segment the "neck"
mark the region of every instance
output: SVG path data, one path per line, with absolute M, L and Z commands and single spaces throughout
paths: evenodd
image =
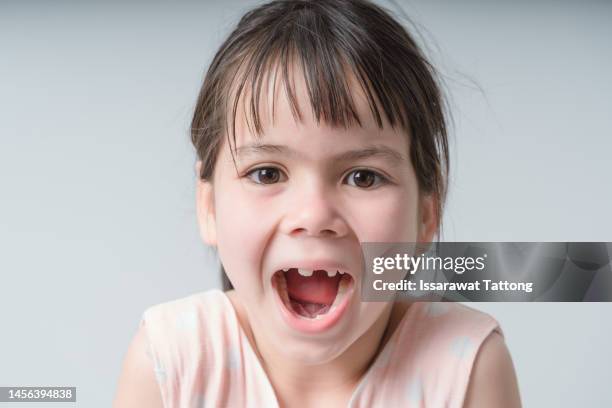
M 252 329 L 247 323 L 250 340 L 275 391 L 282 406 L 295 406 L 291 401 L 299 401 L 302 406 L 306 401 L 323 400 L 328 401 L 343 395 L 345 400 L 350 397 L 361 379 L 392 333 L 394 327 L 390 327 L 390 317 L 393 306 L 392 302 L 375 323 L 343 353 L 332 361 L 318 365 L 305 365 L 278 352 L 264 334 Z

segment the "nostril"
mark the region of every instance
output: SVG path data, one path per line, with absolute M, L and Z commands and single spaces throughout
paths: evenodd
M 318 234 L 315 234 L 311 232 L 305 228 L 297 228 L 295 229 L 294 229 L 292 234 L 295 235 L 302 235 L 302 234 L 311 236 L 315 236 L 332 237 L 338 235 L 336 231 L 329 229 L 320 230 Z
M 294 215 L 290 214 L 283 218 L 279 227 L 286 235 L 297 236 L 301 235 L 313 237 L 329 237 L 344 236 L 349 232 L 349 227 L 345 219 L 336 213 L 316 211 L 312 211 Z
M 322 235 L 326 236 L 331 235 L 338 235 L 338 233 L 332 229 L 327 228 L 318 231 L 318 234 L 314 234 L 315 229 L 311 232 L 309 229 L 305 228 L 297 228 L 293 230 L 293 234 L 297 234 L 318 235 Z
M 306 229 L 302 228 L 297 228 L 292 231 L 292 235 L 301 235 L 306 233 L 307 232 Z

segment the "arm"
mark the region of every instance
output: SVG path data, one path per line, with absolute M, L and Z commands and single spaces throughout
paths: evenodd
M 502 336 L 494 331 L 484 342 L 476 358 L 467 391 L 464 408 L 496 407 L 503 408 L 520 408 L 521 404 L 517 381 L 511 357 Z
M 155 377 L 153 363 L 146 353 L 147 339 L 144 325 L 140 327 L 130 344 L 123 365 L 113 406 L 115 408 L 147 407 L 156 408 L 163 408 L 163 404 L 159 387 Z

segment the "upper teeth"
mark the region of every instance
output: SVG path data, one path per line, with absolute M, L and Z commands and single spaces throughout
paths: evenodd
M 314 271 L 312 269 L 298 268 L 298 272 L 300 275 L 308 277 L 312 275 Z
M 313 269 L 301 268 L 297 268 L 298 273 L 303 276 L 308 277 L 312 276 L 314 272 L 314 270 Z M 328 277 L 333 277 L 338 273 L 342 274 L 344 273 L 337 270 L 326 270 Z M 287 269 L 283 269 L 283 271 L 287 272 L 291 268 L 285 268 Z

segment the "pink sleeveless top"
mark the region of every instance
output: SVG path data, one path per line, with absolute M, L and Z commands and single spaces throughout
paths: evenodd
M 274 391 L 257 357 L 239 323 L 232 304 L 224 292 L 215 289 L 149 307 L 144 313 L 140 324 L 145 326 L 149 344 L 147 354 L 153 360 L 155 373 L 165 407 L 197 408 L 204 407 L 279 407 Z M 474 361 L 481 344 L 493 330 L 503 335 L 496 320 L 489 315 L 457 303 L 435 303 L 417 302 L 410 306 L 392 335 L 353 393 L 348 407 L 462 407 Z

